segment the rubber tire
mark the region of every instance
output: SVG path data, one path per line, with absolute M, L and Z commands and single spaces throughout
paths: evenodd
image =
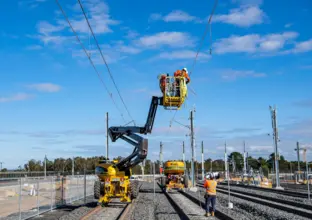
M 134 180 L 130 182 L 130 189 L 131 199 L 133 199 L 137 198 L 139 189 L 139 184 L 138 186 L 139 182 L 136 180 Z
M 95 180 L 94 187 L 94 197 L 95 199 L 99 199 L 100 198 L 101 190 L 101 183 L 98 179 L 96 182 Z
M 161 186 L 164 187 L 166 186 L 166 177 L 161 177 Z
M 185 188 L 188 188 L 189 184 L 189 179 L 188 175 L 184 175 L 184 184 Z

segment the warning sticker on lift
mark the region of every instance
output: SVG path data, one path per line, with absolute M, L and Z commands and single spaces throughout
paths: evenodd
M 119 182 L 120 180 L 120 178 L 112 178 L 112 181 L 115 182 Z

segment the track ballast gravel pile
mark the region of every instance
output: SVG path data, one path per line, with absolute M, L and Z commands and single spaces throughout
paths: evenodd
M 233 204 L 233 211 L 238 214 L 245 217 L 245 219 L 255 219 L 264 220 L 268 219 L 275 220 L 275 219 L 282 220 L 280 219 L 286 220 L 290 219 L 303 220 L 308 220 L 308 218 L 306 218 L 273 208 L 263 205 L 255 203 L 245 200 L 231 196 L 231 201 Z M 217 193 L 217 204 L 219 204 L 223 206 L 223 207 L 227 207 L 228 201 L 228 195 L 221 193 Z M 204 189 L 199 187 L 198 187 L 203 193 Z M 241 219 L 239 218 L 233 217 L 236 219 Z
M 296 197 L 284 195 L 277 192 L 267 192 L 255 189 L 248 188 L 244 188 L 232 186 L 230 186 L 230 189 L 233 189 L 238 190 L 242 192 L 246 192 L 255 194 L 256 195 L 261 195 L 274 198 L 277 198 L 290 201 L 298 202 L 306 204 L 311 204 L 311 210 L 312 208 L 312 204 L 308 199 Z M 227 186 L 221 185 L 217 186 L 221 188 L 227 189 Z
M 125 219 L 134 220 L 144 219 L 145 220 L 180 220 L 179 216 L 169 202 L 166 197 L 155 182 L 155 200 L 153 200 L 154 196 L 154 184 L 152 181 L 151 183 L 147 182 L 143 182 L 138 197 L 134 200 L 132 205 L 131 210 L 128 214 Z

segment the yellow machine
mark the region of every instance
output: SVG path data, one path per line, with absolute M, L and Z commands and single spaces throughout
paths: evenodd
M 187 87 L 185 79 L 185 77 L 174 77 L 166 76 L 165 81 L 166 81 L 165 86 L 165 88 L 163 96 L 163 106 L 167 109 L 180 109 L 183 103 L 184 103 L 187 96 Z
M 183 161 L 180 161 L 170 160 L 164 163 L 164 173 L 165 177 L 162 178 L 162 185 L 165 190 L 168 191 L 173 190 L 171 189 L 184 190 L 188 187 L 188 182 L 189 180 L 187 175 L 185 175 L 185 165 Z
M 103 205 L 108 204 L 112 198 L 120 198 L 120 202 L 130 202 L 138 195 L 139 187 L 138 180 L 130 180 L 131 172 L 131 168 L 142 162 L 147 156 L 148 144 L 148 140 L 137 134 L 146 134 L 151 133 L 156 115 L 158 105 L 162 105 L 166 109 L 170 109 L 174 108 L 179 109 L 184 102 L 187 93 L 187 89 L 184 77 L 175 77 L 177 78 L 167 77 L 168 83 L 166 83 L 166 90 L 168 94 L 165 93 L 163 97 L 153 96 L 151 102 L 149 111 L 146 122 L 144 126 L 113 126 L 108 129 L 108 133 L 113 143 L 120 138 L 134 146 L 134 150 L 129 156 L 118 161 L 110 161 L 106 160 L 100 161 L 96 168 L 96 173 L 100 179 L 94 183 L 94 197 Z
M 94 187 L 94 196 L 102 206 L 106 205 L 110 202 L 112 198 L 120 198 L 120 202 L 131 202 L 132 199 L 137 197 L 138 191 L 138 181 L 129 179 L 131 175 L 131 168 L 124 171 L 120 171 L 116 166 L 119 161 L 115 160 L 109 161 L 104 160 L 99 162 L 99 163 L 96 167 L 96 174 L 99 178 L 99 180 L 95 182 Z

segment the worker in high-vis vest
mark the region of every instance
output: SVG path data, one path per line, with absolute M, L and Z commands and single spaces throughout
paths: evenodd
M 207 217 L 210 216 L 214 216 L 215 214 L 216 196 L 216 192 L 217 182 L 214 177 L 213 173 L 211 173 L 206 176 L 206 179 L 204 185 L 205 190 L 206 188 L 205 199 L 205 206 L 206 212 L 205 216 Z M 209 206 L 211 202 L 211 212 L 210 214 Z

